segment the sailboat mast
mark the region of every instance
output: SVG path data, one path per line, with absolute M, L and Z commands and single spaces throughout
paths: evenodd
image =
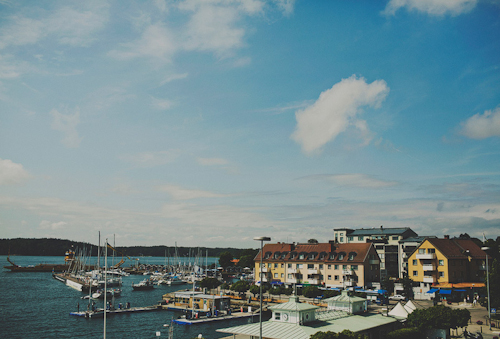
M 104 282 L 105 280 L 104 287 L 104 327 L 103 332 L 104 330 L 103 337 L 105 339 L 106 339 L 106 324 L 107 304 L 107 248 L 108 240 L 106 237 L 105 254 L 105 258 L 104 277 Z

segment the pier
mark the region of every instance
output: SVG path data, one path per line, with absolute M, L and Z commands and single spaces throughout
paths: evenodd
M 117 309 L 110 310 L 106 310 L 106 315 L 123 314 L 127 314 L 141 312 L 145 312 L 161 310 L 160 306 L 154 305 L 153 306 L 137 307 Z M 70 316 L 75 316 L 88 318 L 99 317 L 103 317 L 104 313 L 104 309 L 100 308 L 95 311 L 90 311 L 70 312 Z

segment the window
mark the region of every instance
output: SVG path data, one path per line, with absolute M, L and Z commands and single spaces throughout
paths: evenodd
M 364 239 L 364 237 L 362 236 L 358 236 L 358 240 L 361 241 L 365 240 Z
M 343 265 L 342 267 L 344 271 L 345 270 L 347 269 L 347 265 Z
M 392 240 L 398 240 L 399 237 L 397 236 L 392 236 Z
M 278 273 L 274 273 L 274 278 L 278 278 Z
M 278 268 L 278 264 L 276 262 L 274 265 L 274 268 Z
M 303 266 L 303 264 L 296 264 L 296 268 L 299 269 L 301 269 Z
M 284 264 L 282 262 L 281 267 L 282 268 L 284 268 Z
M 270 263 L 268 263 L 268 268 L 271 268 L 272 266 L 272 264 Z
M 385 263 L 381 262 L 380 264 L 380 268 L 383 269 L 385 269 Z
M 419 249 L 418 252 L 420 254 L 425 254 L 425 249 Z
M 309 269 L 314 269 L 314 264 L 308 264 L 307 267 Z
M 435 253 L 435 249 L 433 248 L 429 248 L 428 250 L 427 248 L 427 253 L 432 254 L 430 253 Z
M 418 276 L 418 271 L 413 271 L 413 276 Z
M 275 312 L 274 314 L 275 320 L 280 320 L 281 318 L 281 314 L 279 312 Z
M 328 280 L 331 280 L 331 275 L 328 275 Z
M 358 265 L 351 265 L 351 269 L 354 270 L 358 270 Z
M 341 253 L 338 255 L 338 259 L 339 261 L 344 259 L 345 253 Z
M 302 254 L 299 254 L 299 259 L 304 259 L 305 256 L 304 253 L 300 253 Z
M 444 266 L 444 260 L 440 260 L 438 261 L 439 265 L 440 266 Z
M 292 268 L 292 264 L 289 263 L 287 266 L 287 268 L 291 269 Z
M 340 242 L 342 243 L 344 238 L 342 237 L 340 237 Z
M 281 278 L 285 277 L 284 276 L 284 273 L 281 273 Z
M 288 279 L 292 279 L 292 274 L 288 274 L 287 277 Z
M 319 269 L 322 270 L 323 268 L 323 264 L 319 264 Z
M 380 259 L 384 259 L 385 258 L 385 254 L 383 253 L 382 253 L 379 255 Z
M 331 269 L 332 265 L 330 264 L 326 267 L 329 269 Z
M 439 277 L 444 277 L 444 272 L 439 271 L 441 272 L 439 272 Z
M 354 237 L 353 236 L 349 236 L 348 239 L 348 241 L 353 241 L 354 239 Z
M 339 280 L 339 276 L 337 275 L 336 274 L 334 278 L 337 282 Z
M 417 260 L 413 259 L 415 260 L 412 260 L 412 264 L 415 266 L 417 266 Z
M 339 269 L 339 265 L 334 265 L 334 269 L 337 270 Z

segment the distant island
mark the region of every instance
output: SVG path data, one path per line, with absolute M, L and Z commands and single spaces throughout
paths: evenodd
M 18 255 L 41 256 L 63 256 L 66 251 L 72 247 L 75 249 L 84 250 L 88 254 L 89 252 L 93 256 L 97 256 L 98 246 L 94 244 L 63 239 L 49 238 L 15 238 L 11 239 L 0 239 L 0 255 Z M 124 255 L 132 257 L 151 256 L 161 257 L 168 256 L 175 256 L 175 246 L 131 246 L 129 247 L 117 246 L 116 250 Z M 240 257 L 241 254 L 248 249 L 229 248 L 188 247 L 177 247 L 177 254 L 179 257 L 194 256 L 198 255 L 202 256 L 217 257 L 224 252 L 229 252 L 235 257 Z

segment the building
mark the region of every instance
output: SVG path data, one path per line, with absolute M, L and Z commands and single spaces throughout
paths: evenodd
M 398 252 L 399 241 L 411 237 L 417 237 L 417 234 L 409 228 L 385 228 L 381 226 L 378 228 L 368 228 L 354 229 L 342 228 L 334 229 L 334 238 L 336 243 L 365 243 L 369 242 L 374 244 L 375 248 L 380 259 L 380 273 L 381 279 L 388 277 L 399 277 L 401 263 Z
M 404 276 L 408 276 L 408 258 L 423 241 L 428 238 L 436 238 L 436 236 L 418 236 L 414 237 L 410 237 L 399 241 L 398 249 L 399 265 L 399 278 L 403 278 Z
M 322 301 L 327 303 L 328 310 L 336 310 L 343 311 L 347 312 L 351 314 L 358 314 L 363 313 L 367 311 L 368 300 L 364 298 L 349 295 L 349 293 L 347 290 L 343 290 L 340 295 L 325 299 Z
M 372 339 L 385 338 L 385 334 L 395 329 L 398 321 L 394 318 L 376 314 L 350 315 L 346 312 L 336 311 L 319 310 L 317 306 L 300 302 L 297 296 L 292 296 L 288 302 L 281 304 L 269 307 L 272 311 L 272 318 L 268 321 L 262 323 L 262 338 L 287 339 L 307 339 L 317 332 L 326 332 L 330 331 L 336 333 L 346 330 L 368 335 Z M 219 329 L 216 331 L 232 334 L 234 338 L 259 338 L 260 332 L 260 324 L 258 322 L 249 324 Z
M 485 262 L 487 254 L 472 240 L 468 239 L 451 239 L 446 235 L 444 239 L 432 238 L 428 238 L 421 243 L 410 256 L 408 262 L 408 269 L 410 278 L 415 282 L 419 282 L 424 289 L 428 289 L 440 285 L 454 287 L 449 284 L 460 284 L 460 288 L 468 288 L 484 286 L 486 267 Z
M 379 282 L 380 261 L 373 244 L 369 243 L 336 244 L 332 241 L 326 243 L 312 243 L 302 244 L 288 243 L 266 244 L 263 248 L 263 263 L 262 272 L 264 273 L 263 282 L 269 282 L 282 283 L 288 286 L 296 284 L 315 285 L 327 287 L 337 287 L 344 288 L 358 286 L 369 287 L 374 282 Z M 260 282 L 260 268 L 261 253 L 259 252 L 255 258 L 255 281 Z

